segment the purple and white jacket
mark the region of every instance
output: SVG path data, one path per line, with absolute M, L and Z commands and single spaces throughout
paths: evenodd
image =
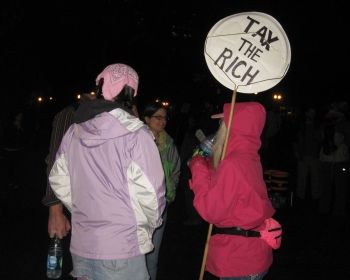
M 72 234 L 70 252 L 79 256 L 94 259 L 124 259 L 147 253 L 153 249 L 152 236 L 155 229 L 160 226 L 162 222 L 161 215 L 165 206 L 165 194 L 164 175 L 159 153 L 152 135 L 144 124 L 137 118 L 122 109 L 118 108 L 111 111 L 101 113 L 89 120 L 71 126 L 63 138 L 61 145 L 57 153 L 55 162 L 49 176 L 50 185 L 56 195 L 72 213 Z

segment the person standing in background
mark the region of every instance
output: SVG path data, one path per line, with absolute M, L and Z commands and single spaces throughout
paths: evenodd
M 160 154 L 165 176 L 166 192 L 166 199 L 169 206 L 175 199 L 177 186 L 179 181 L 180 171 L 180 158 L 176 147 L 172 138 L 165 130 L 167 122 L 167 108 L 163 106 L 160 102 L 152 102 L 145 105 L 141 114 L 142 120 L 146 123 L 153 134 Z M 167 217 L 167 210 L 165 210 L 163 214 L 163 225 L 156 230 L 153 236 L 154 250 L 146 255 L 147 266 L 151 280 L 156 280 L 158 267 L 158 258 Z
M 306 192 L 309 185 L 310 185 L 310 192 L 312 200 L 318 200 L 320 197 L 320 164 L 319 155 L 321 147 L 322 138 L 320 125 L 316 122 L 316 110 L 313 108 L 308 108 L 306 111 L 297 134 L 297 138 L 293 146 L 295 155 L 298 162 L 297 169 L 297 182 L 296 193 L 299 199 L 304 200 L 306 199 Z
M 97 92 L 97 99 L 80 105 L 75 114 L 73 123 L 64 136 L 49 176 L 50 185 L 56 195 L 71 212 L 72 218 L 72 235 L 70 247 L 73 261 L 72 276 L 81 279 L 108 280 L 143 280 L 149 278 L 146 266 L 145 255 L 153 249 L 152 238 L 154 230 L 162 224 L 161 216 L 165 206 L 165 197 L 164 174 L 158 150 L 153 136 L 148 129 L 132 112 L 138 85 L 138 75 L 130 66 L 118 63 L 107 66 L 96 78 Z
M 193 201 L 194 197 L 193 191 L 189 188 L 188 183 L 191 176 L 191 173 L 187 163 L 191 158 L 195 149 L 200 143 L 201 140 L 197 137 L 196 133 L 201 132 L 199 133 L 205 137 L 203 132 L 198 125 L 198 121 L 195 114 L 191 113 L 188 117 L 188 127 L 185 133 L 183 141 L 180 149 L 181 167 L 181 172 L 179 182 L 180 187 L 182 188 L 184 192 L 186 221 L 184 221 L 184 225 L 191 226 L 200 225 L 203 221 L 196 210 L 193 205 Z
M 347 195 L 349 178 L 348 172 L 349 166 L 349 148 L 346 144 L 344 135 L 340 132 L 336 131 L 335 125 L 331 123 L 332 124 L 326 124 L 324 128 L 324 137 L 320 153 L 321 171 L 320 175 L 321 189 L 321 195 L 319 203 L 319 210 L 321 214 L 324 214 L 338 217 L 344 219 L 346 212 Z

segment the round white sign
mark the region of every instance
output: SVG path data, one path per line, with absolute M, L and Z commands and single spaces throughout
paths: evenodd
M 206 62 L 210 71 L 217 80 L 223 85 L 232 90 L 236 88 L 238 92 L 251 94 L 261 92 L 269 89 L 276 85 L 285 75 L 290 65 L 291 55 L 290 43 L 281 25 L 272 16 L 259 12 L 247 12 L 233 15 L 225 18 L 216 23 L 209 32 L 206 39 L 204 51 Z

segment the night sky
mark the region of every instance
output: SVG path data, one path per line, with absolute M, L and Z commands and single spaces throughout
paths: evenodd
M 107 0 L 73 1 L 48 1 L 44 2 L 11 0 L 1 4 L 1 57 L 2 89 L 9 103 L 19 99 L 28 98 L 37 93 L 43 93 L 61 99 L 74 93 L 93 89 L 95 76 L 108 64 L 120 62 L 133 66 L 140 75 L 140 95 L 150 97 L 162 97 L 177 101 L 185 100 L 181 95 L 192 101 L 200 98 L 213 99 L 218 92 L 230 96 L 230 91 L 219 84 L 211 75 L 206 65 L 203 53 L 205 38 L 211 27 L 220 19 L 239 12 L 257 11 L 269 14 L 279 21 L 288 36 L 291 46 L 292 56 L 291 65 L 285 78 L 271 90 L 280 90 L 286 94 L 286 100 L 294 104 L 309 103 L 325 103 L 337 99 L 346 99 L 348 89 L 345 88 L 348 73 L 347 69 L 349 60 L 346 39 L 349 25 L 346 19 L 345 1 L 261 1 L 236 0 L 224 1 L 134 1 L 130 0 L 118 1 Z

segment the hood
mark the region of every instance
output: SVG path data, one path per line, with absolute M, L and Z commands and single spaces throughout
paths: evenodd
M 75 120 L 75 137 L 80 138 L 83 145 L 91 147 L 100 145 L 111 139 L 121 137 L 134 132 L 145 126 L 138 118 L 121 108 L 115 102 L 111 102 L 100 100 L 103 102 L 94 102 L 99 100 L 93 100 L 95 101 L 83 103 L 79 108 Z M 85 119 L 87 119 L 86 121 L 80 122 Z
M 260 137 L 263 130 L 265 124 L 266 114 L 265 108 L 259 103 L 255 102 L 239 102 L 234 105 L 234 109 L 230 132 L 226 150 L 226 156 L 233 152 L 242 154 L 244 153 L 253 154 L 257 154 L 258 150 L 259 150 L 261 145 L 261 141 Z M 224 120 L 227 127 L 228 127 L 231 103 L 224 104 Z

